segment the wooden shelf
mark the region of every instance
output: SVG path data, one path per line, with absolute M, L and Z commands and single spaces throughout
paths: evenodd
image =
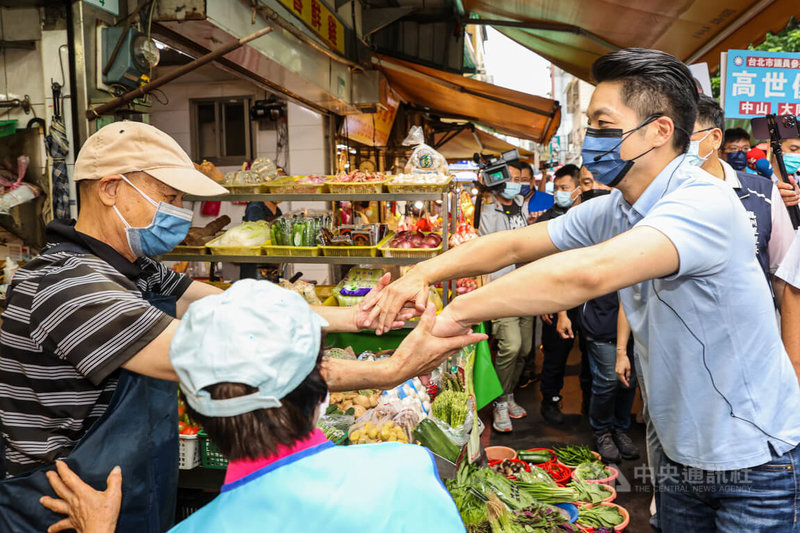
M 353 265 L 359 264 L 370 265 L 414 265 L 425 259 L 413 258 L 363 257 L 330 257 L 322 256 L 314 257 L 292 256 L 245 256 L 198 254 L 166 254 L 158 257 L 158 261 L 181 261 L 204 262 L 249 263 L 261 264 L 294 263 L 338 264 Z

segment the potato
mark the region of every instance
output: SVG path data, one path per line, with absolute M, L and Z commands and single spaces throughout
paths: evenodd
M 374 394 L 369 397 L 370 407 L 376 407 L 378 402 L 378 395 L 376 394 Z
M 350 400 L 343 402 L 340 407 L 340 408 L 343 412 L 348 410 L 349 408 L 353 407 L 353 404 Z
M 354 412 L 353 417 L 358 418 L 361 416 L 366 412 L 366 408 L 360 405 L 355 405 L 353 406 Z
M 337 392 L 330 394 L 330 403 L 333 404 L 337 404 L 342 402 L 344 398 L 344 394 Z
M 373 406 L 371 405 L 368 397 L 361 395 L 356 395 L 352 400 L 354 405 L 363 407 L 366 408 L 364 409 L 369 408 Z

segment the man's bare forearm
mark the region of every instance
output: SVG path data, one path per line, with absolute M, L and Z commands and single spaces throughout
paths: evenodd
M 443 254 L 419 264 L 415 269 L 424 276 L 427 282 L 432 284 L 451 279 L 488 274 L 513 264 L 533 261 L 542 257 L 558 252 L 547 232 L 547 223 L 541 223 L 516 230 L 498 232 L 471 240 Z
M 324 306 L 312 305 L 312 310 L 326 320 L 330 324 L 326 331 L 330 333 L 341 332 L 355 332 L 359 331 L 356 326 L 353 313 L 355 308 L 350 307 Z
M 375 362 L 325 358 L 322 364 L 322 374 L 331 392 L 365 389 L 390 389 L 405 380 L 398 381 L 398 374 L 393 368 L 389 359 Z

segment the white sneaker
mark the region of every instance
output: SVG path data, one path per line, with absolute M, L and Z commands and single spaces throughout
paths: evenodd
M 521 406 L 515 402 L 513 393 L 507 396 L 508 414 L 511 419 L 520 419 L 526 417 L 527 413 L 525 409 Z
M 494 408 L 493 421 L 493 428 L 499 432 L 511 432 L 513 429 L 511 421 L 509 417 L 509 403 L 504 401 L 495 402 Z

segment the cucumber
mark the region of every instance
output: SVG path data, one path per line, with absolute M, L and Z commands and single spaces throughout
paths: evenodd
M 543 451 L 519 451 L 517 455 L 520 460 L 530 463 L 534 464 L 538 464 L 545 463 L 551 460 L 552 456 L 549 452 Z
M 461 451 L 442 431 L 432 420 L 426 418 L 421 421 L 417 427 L 412 432 L 415 439 L 436 454 L 454 463 L 457 461 Z

